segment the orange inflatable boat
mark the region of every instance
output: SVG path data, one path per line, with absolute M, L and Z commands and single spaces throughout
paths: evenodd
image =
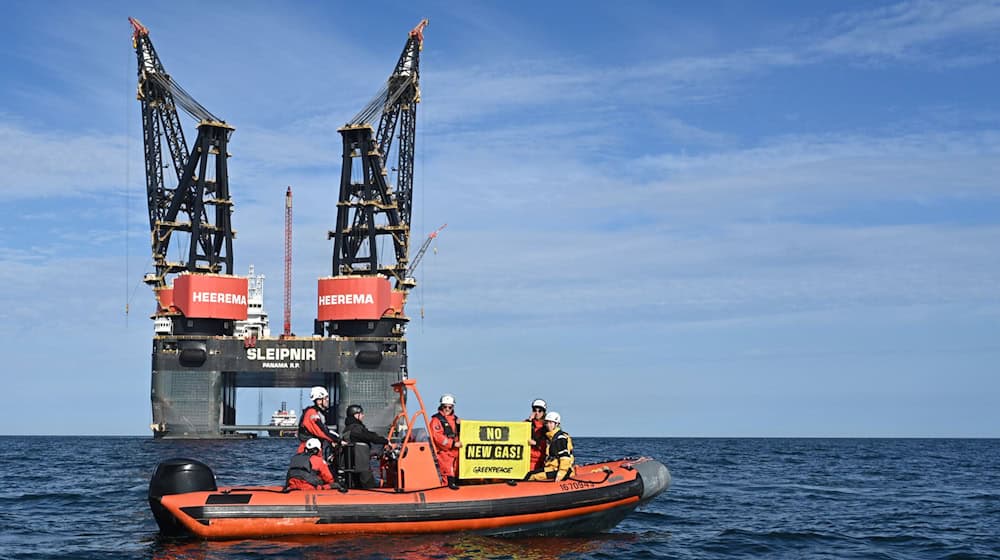
M 333 535 L 338 534 L 468 532 L 493 535 L 586 535 L 611 529 L 639 505 L 652 499 L 667 489 L 671 480 L 669 470 L 658 461 L 646 457 L 575 466 L 573 474 L 564 481 L 482 481 L 449 489 L 437 472 L 432 441 L 411 441 L 412 427 L 418 415 L 427 416 L 420 401 L 420 411 L 411 418 L 406 416 L 405 390 L 416 390 L 411 379 L 393 386 L 401 396 L 403 413 L 408 428 L 390 462 L 383 462 L 384 487 L 368 489 L 285 491 L 280 487 L 217 487 L 213 471 L 203 463 L 190 459 L 173 459 L 159 463 L 150 482 L 149 501 L 162 535 L 187 535 L 208 539 L 235 539 L 303 535 Z

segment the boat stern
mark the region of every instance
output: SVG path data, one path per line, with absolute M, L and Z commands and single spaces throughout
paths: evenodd
M 163 536 L 177 536 L 191 534 L 190 530 L 178 517 L 176 513 L 161 502 L 165 496 L 203 491 L 217 491 L 217 485 L 213 471 L 206 465 L 194 459 L 175 458 L 164 461 L 158 464 L 151 478 L 148 495 L 149 504 Z

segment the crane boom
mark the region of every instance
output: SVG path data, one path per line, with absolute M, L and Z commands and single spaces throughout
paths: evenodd
M 427 20 L 423 20 L 410 34 L 393 71 L 377 95 L 340 130 L 344 143 L 340 196 L 337 215 L 337 228 L 328 235 L 335 240 L 332 272 L 334 276 L 346 274 L 384 274 L 395 279 L 398 287 L 405 277 L 408 257 L 417 105 L 420 101 L 419 86 L 419 55 Z M 395 190 L 389 183 L 387 166 L 398 124 L 399 138 L 396 155 L 397 184 Z M 379 260 L 377 240 L 382 236 L 390 236 L 393 243 L 393 262 Z M 380 119 L 377 132 L 371 127 L 370 120 Z
M 133 28 L 132 39 L 137 58 L 138 78 L 137 97 L 141 105 L 145 154 L 147 201 L 151 234 L 151 251 L 155 272 L 146 275 L 145 281 L 153 287 L 160 302 L 158 315 L 179 310 L 188 318 L 207 317 L 208 321 L 201 323 L 187 322 L 192 332 L 224 332 L 232 330 L 232 325 L 216 319 L 246 318 L 246 278 L 239 282 L 185 277 L 180 286 L 171 287 L 169 276 L 187 274 L 233 276 L 233 241 L 236 234 L 231 224 L 232 202 L 229 192 L 228 167 L 228 143 L 234 128 L 211 113 L 175 82 L 166 71 L 150 39 L 148 29 L 134 18 L 129 18 Z M 238 300 L 242 299 L 242 311 L 237 307 L 227 311 L 202 306 L 201 295 L 207 288 L 216 294 L 229 291 Z M 177 110 L 178 106 L 197 120 L 198 135 L 189 150 Z M 180 260 L 171 261 L 167 258 L 176 233 L 187 237 L 186 256 Z M 165 141 L 176 180 L 176 186 L 168 186 L 164 173 L 163 148 Z
M 406 43 L 391 74 L 375 96 L 339 130 L 343 141 L 341 178 L 335 229 L 327 233 L 334 241 L 331 278 L 320 279 L 317 333 L 321 333 L 320 324 L 325 324 L 327 334 L 342 334 L 355 328 L 361 321 L 371 322 L 386 317 L 385 324 L 367 330 L 401 332 L 406 292 L 412 285 L 408 278 L 417 107 L 420 101 L 419 77 L 423 32 L 428 22 L 425 18 L 409 32 Z M 341 305 L 349 297 L 372 301 L 364 309 Z M 395 162 L 396 186 L 390 183 L 389 161 Z M 381 255 L 382 241 L 391 242 L 391 252 Z M 371 123 L 378 118 L 377 130 Z M 394 282 L 390 289 L 388 279 Z
M 227 149 L 228 141 L 234 128 L 216 117 L 199 104 L 167 74 L 150 39 L 148 29 L 134 18 L 129 18 L 133 28 L 133 45 L 136 51 L 138 64 L 138 81 L 137 96 L 142 108 L 149 218 L 152 237 L 152 251 L 156 274 L 147 280 L 158 288 L 167 284 L 166 275 L 185 271 L 192 272 L 233 274 L 232 242 L 235 234 L 231 226 L 232 203 L 228 190 Z M 177 110 L 178 104 L 199 121 L 197 138 L 192 148 L 195 157 L 190 156 Z M 173 233 L 186 232 L 190 237 L 186 261 L 172 262 L 167 260 Z M 164 140 L 167 144 L 177 181 L 176 188 L 167 187 L 163 175 L 163 161 L 161 144 Z

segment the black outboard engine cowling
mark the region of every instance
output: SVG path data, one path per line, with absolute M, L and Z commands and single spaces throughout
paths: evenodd
M 160 498 L 169 495 L 201 491 L 217 491 L 217 486 L 215 477 L 211 468 L 197 460 L 182 458 L 174 458 L 162 462 L 158 464 L 151 478 L 148 495 L 149 502 L 155 518 L 160 528 L 161 534 L 171 536 L 186 534 L 187 531 L 168 510 L 161 505 Z

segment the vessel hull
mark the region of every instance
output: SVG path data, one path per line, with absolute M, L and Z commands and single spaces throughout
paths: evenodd
M 390 386 L 402 379 L 406 356 L 406 341 L 398 339 L 336 339 L 327 337 L 271 338 L 255 339 L 251 346 L 245 339 L 228 336 L 166 335 L 153 338 L 151 377 L 152 432 L 155 438 L 174 439 L 214 439 L 240 436 L 236 418 L 236 390 L 240 388 L 306 388 L 319 385 L 330 389 L 336 418 L 327 418 L 328 424 L 342 423 L 346 407 L 352 403 L 363 403 L 368 414 L 366 421 L 370 428 L 384 432 L 399 410 L 398 397 Z

